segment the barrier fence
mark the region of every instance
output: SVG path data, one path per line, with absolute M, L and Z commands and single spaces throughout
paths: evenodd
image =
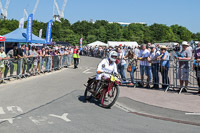
M 164 90 L 166 93 L 168 90 L 179 91 L 179 95 L 182 91 L 188 91 L 195 92 L 200 90 L 200 62 L 198 65 L 194 64 L 194 60 L 192 59 L 188 61 L 189 60 L 179 60 L 175 58 L 176 51 L 170 51 L 170 60 L 166 61 L 170 63 L 168 67 L 162 67 L 161 60 L 156 63 L 149 63 L 149 65 L 147 69 L 149 69 L 149 74 L 145 74 L 146 72 L 141 68 L 139 59 L 137 62 L 138 69 L 134 72 L 134 77 L 135 87 L 141 85 L 141 86 L 148 85 L 159 86 L 159 88 Z M 107 57 L 108 53 L 110 53 L 105 50 L 100 51 L 98 50 L 85 50 L 84 52 L 83 50 L 83 55 L 87 56 L 104 58 Z M 131 78 L 125 78 L 127 79 L 125 83 L 129 83 L 131 82 Z M 142 79 L 141 73 L 141 69 L 143 74 L 144 72 L 144 76 Z M 126 69 L 128 65 L 128 61 L 126 67 Z M 131 77 L 127 75 L 126 77 Z M 194 56 L 195 55 L 191 56 L 194 57 Z M 142 68 L 145 69 L 147 68 Z
M 167 60 L 168 64 L 170 65 L 166 67 L 162 66 L 162 62 L 155 63 L 151 63 L 147 66 L 141 66 L 139 60 L 137 64 L 138 68 L 134 73 L 134 81 L 135 87 L 138 86 L 153 85 L 154 87 L 156 86 L 165 91 L 165 92 L 171 89 L 171 90 L 178 91 L 180 95 L 181 91 L 189 91 L 194 92 L 199 91 L 200 81 L 200 65 L 195 65 L 193 60 L 179 60 L 175 59 L 173 60 Z M 127 78 L 129 83 L 130 81 L 131 83 L 131 79 Z M 143 77 L 141 76 L 144 75 Z
M 13 78 L 19 79 L 28 77 L 32 75 L 34 76 L 37 74 L 46 73 L 44 72 L 49 72 L 53 71 L 58 70 L 65 67 L 71 66 L 73 62 L 72 57 L 72 55 L 56 55 L 54 56 L 39 56 L 23 58 L 13 58 L 6 60 L 0 60 L 1 63 L 2 61 L 4 65 L 5 66 L 0 68 L 0 73 L 3 75 L 0 78 L 1 83 L 5 83 L 5 80 L 9 80 Z

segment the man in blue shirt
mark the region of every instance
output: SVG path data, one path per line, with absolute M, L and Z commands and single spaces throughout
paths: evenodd
M 161 68 L 162 82 L 162 88 L 165 89 L 168 87 L 169 87 L 169 79 L 168 75 L 169 67 L 169 54 L 167 50 L 167 47 L 163 45 L 162 47 L 161 45 L 161 53 L 159 57 L 158 56 L 158 60 L 161 60 Z

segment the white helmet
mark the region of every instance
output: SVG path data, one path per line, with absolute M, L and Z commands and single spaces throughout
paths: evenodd
M 117 58 L 117 52 L 115 51 L 111 51 L 109 55 L 109 59 L 113 62 L 115 62 Z

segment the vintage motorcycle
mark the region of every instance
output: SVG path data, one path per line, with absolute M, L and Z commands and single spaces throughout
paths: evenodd
M 99 101 L 100 101 L 101 104 L 100 105 L 105 108 L 111 108 L 115 103 L 119 95 L 119 87 L 118 87 L 120 83 L 119 76 L 117 74 L 104 72 L 98 71 L 97 74 L 101 74 L 104 73 L 110 75 L 110 78 L 105 78 L 104 75 L 100 81 L 96 81 L 96 76 L 90 77 L 88 81 L 87 80 L 87 85 L 85 85 L 86 87 L 84 95 L 86 101 L 91 100 L 89 99 L 94 98 Z

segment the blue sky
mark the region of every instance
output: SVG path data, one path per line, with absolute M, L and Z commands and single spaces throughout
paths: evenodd
M 177 24 L 187 27 L 190 30 L 195 33 L 200 31 L 200 18 L 199 16 L 200 12 L 199 7 L 200 9 L 200 0 L 69 0 L 65 10 L 65 18 L 69 20 L 72 24 L 73 23 L 79 20 L 91 20 L 89 19 L 98 20 L 106 20 L 114 22 L 144 22 L 150 25 L 154 23 L 158 23 L 170 25 Z M 10 5 L 8 9 L 8 18 L 11 19 L 13 18 L 19 20 L 24 15 L 23 11 L 25 7 L 30 14 L 33 10 L 36 0 L 9 0 L 11 1 Z M 45 22 L 49 21 L 52 17 L 53 13 L 53 0 L 40 0 L 38 8 L 35 14 L 34 19 Z M 57 0 L 60 8 L 62 7 L 63 0 Z M 4 6 L 6 0 L 1 0 Z

